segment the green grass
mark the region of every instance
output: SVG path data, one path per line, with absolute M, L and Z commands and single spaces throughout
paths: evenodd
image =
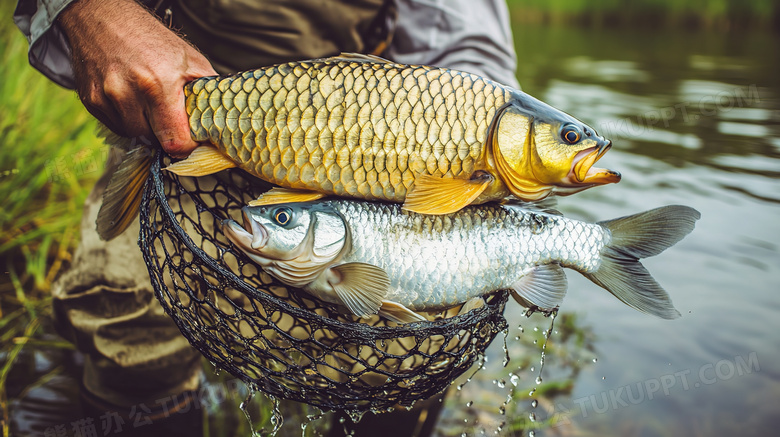
M 4 200 L 0 213 L 0 350 L 0 404 L 2 412 L 2 435 L 9 435 L 6 382 L 11 370 L 25 347 L 47 348 L 71 346 L 64 342 L 41 340 L 42 326 L 49 326 L 50 314 L 49 288 L 56 275 L 69 260 L 76 243 L 83 202 L 99 174 L 105 149 L 95 135 L 96 123 L 83 107 L 75 94 L 52 83 L 28 65 L 26 40 L 10 20 L 15 1 L 1 0 L 0 5 L 0 99 L 0 199 Z
M 27 64 L 27 42 L 10 20 L 6 19 L 0 23 L 0 97 L 0 198 L 5 199 L 0 210 L 0 260 L 20 269 L 19 274 L 24 285 L 30 278 L 36 290 L 46 290 L 62 261 L 67 261 L 67 254 L 73 247 L 76 236 L 73 232 L 80 219 L 83 201 L 99 175 L 105 149 L 95 136 L 96 122 L 85 110 L 75 94 L 52 83 Z M 3 0 L 0 8 L 4 17 L 10 16 L 11 1 Z M 8 278 L 3 278 L 3 292 L 8 291 Z

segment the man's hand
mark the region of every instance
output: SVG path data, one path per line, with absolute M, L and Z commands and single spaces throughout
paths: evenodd
M 201 53 L 166 27 L 146 10 L 132 0 L 77 0 L 60 15 L 59 21 L 69 39 L 78 93 L 86 108 L 98 119 L 118 134 L 128 137 L 156 136 L 165 151 L 179 158 L 187 155 L 198 145 L 191 138 L 184 100 L 183 86 L 195 78 L 217 74 L 209 62 Z

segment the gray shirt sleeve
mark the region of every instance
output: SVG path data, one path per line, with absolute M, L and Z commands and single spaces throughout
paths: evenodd
M 64 34 L 55 21 L 58 15 L 71 3 L 76 0 L 19 0 L 13 18 L 15 23 L 27 38 L 30 45 L 28 55 L 30 64 L 50 79 L 67 88 L 74 88 L 74 78 L 70 60 L 70 49 Z
M 492 79 L 500 83 L 519 88 L 515 73 L 517 63 L 510 26 L 508 8 L 504 0 L 396 0 L 398 15 L 393 39 L 385 55 L 394 61 L 407 64 L 428 64 L 470 72 Z

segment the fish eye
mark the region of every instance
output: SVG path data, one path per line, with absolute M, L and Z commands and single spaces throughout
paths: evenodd
M 292 219 L 292 209 L 285 207 L 276 209 L 273 213 L 273 217 L 277 224 L 281 226 L 285 226 L 291 223 Z
M 582 137 L 582 132 L 579 126 L 572 124 L 564 125 L 561 131 L 561 137 L 566 143 L 570 144 L 574 144 L 578 142 Z

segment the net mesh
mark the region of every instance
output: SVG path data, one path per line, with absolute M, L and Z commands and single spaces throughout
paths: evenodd
M 287 287 L 261 270 L 223 235 L 219 225 L 225 218 L 240 219 L 240 208 L 270 187 L 240 170 L 224 171 L 215 176 L 199 178 L 179 177 L 160 170 L 164 157 L 154 163 L 144 192 L 141 208 L 141 230 L 139 241 L 157 297 L 189 342 L 214 364 L 267 394 L 316 406 L 324 410 L 365 411 L 386 411 L 398 405 L 409 407 L 416 401 L 439 393 L 474 364 L 497 334 L 507 327 L 503 312 L 507 297 L 506 291 L 490 295 L 486 305 L 460 315 L 457 307 L 433 316 L 431 321 L 400 325 L 378 318 L 360 319 L 341 313 L 303 291 Z

